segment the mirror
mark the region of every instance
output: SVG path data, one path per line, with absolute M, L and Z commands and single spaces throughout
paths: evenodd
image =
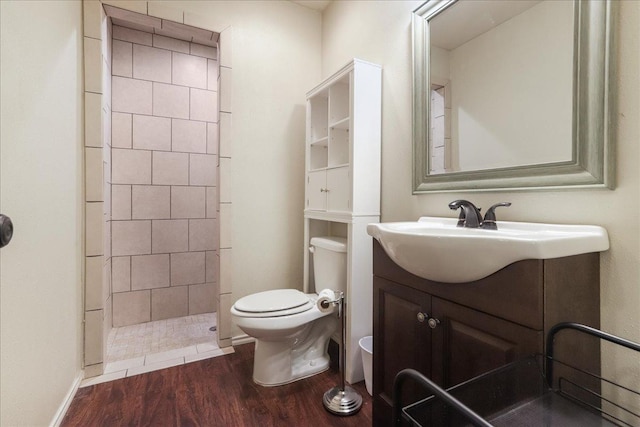
M 435 191 L 561 188 L 577 186 L 613 188 L 614 171 L 611 121 L 612 113 L 612 27 L 614 2 L 602 0 L 577 1 L 537 0 L 430 0 L 413 12 L 414 84 L 413 121 L 414 133 L 414 193 Z

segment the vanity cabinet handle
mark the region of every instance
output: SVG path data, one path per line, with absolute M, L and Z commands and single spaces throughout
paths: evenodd
M 431 329 L 435 329 L 438 325 L 439 323 L 440 325 L 440 320 L 436 318 L 429 318 L 428 320 L 428 324 Z
M 423 323 L 428 318 L 428 314 L 426 313 L 419 312 L 417 315 L 417 320 L 421 323 Z

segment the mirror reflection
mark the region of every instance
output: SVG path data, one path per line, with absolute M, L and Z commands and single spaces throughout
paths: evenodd
M 460 0 L 447 7 L 429 19 L 429 143 L 428 175 L 437 174 L 569 162 L 575 159 L 575 148 L 573 143 L 574 5 L 572 1 L 507 0 L 479 1 Z

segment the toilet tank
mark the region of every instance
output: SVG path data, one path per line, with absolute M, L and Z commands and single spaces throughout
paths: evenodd
M 310 249 L 313 253 L 313 262 L 315 285 L 316 293 L 324 289 L 328 289 L 342 291 L 346 291 L 347 269 L 347 241 L 345 238 L 329 236 L 327 237 L 315 237 L 310 240 Z

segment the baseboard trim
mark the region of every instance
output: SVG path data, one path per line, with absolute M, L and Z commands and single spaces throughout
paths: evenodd
M 50 425 L 52 427 L 59 427 L 61 424 L 72 401 L 75 396 L 80 384 L 83 379 L 84 375 L 83 371 L 79 371 L 76 376 L 68 392 L 54 416 L 52 421 Z
M 245 334 L 237 336 L 233 337 L 232 338 L 232 344 L 233 346 L 246 344 L 255 342 L 255 338 L 249 336 Z

